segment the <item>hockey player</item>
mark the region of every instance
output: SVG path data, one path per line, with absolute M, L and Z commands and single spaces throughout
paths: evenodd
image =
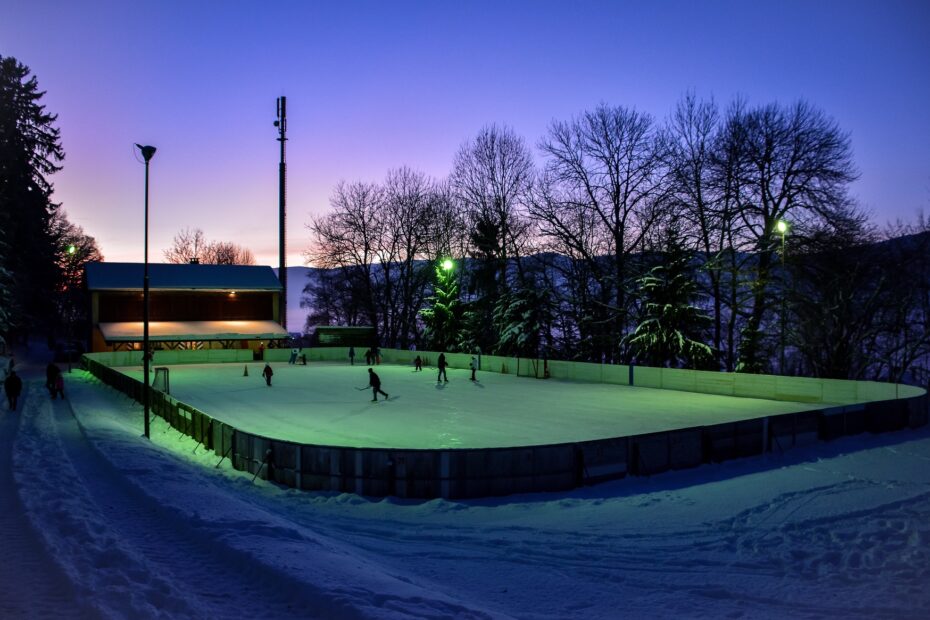
M 369 385 L 372 389 L 373 395 L 372 403 L 377 401 L 377 396 L 379 393 L 383 395 L 386 401 L 388 399 L 389 395 L 381 390 L 381 382 L 379 376 L 371 369 L 373 368 L 368 368 L 369 378 Z
M 444 382 L 448 382 L 447 374 L 446 370 L 447 364 L 445 354 L 441 353 L 439 356 L 437 365 L 439 370 L 439 373 L 437 378 L 437 382 L 441 382 L 444 378 Z

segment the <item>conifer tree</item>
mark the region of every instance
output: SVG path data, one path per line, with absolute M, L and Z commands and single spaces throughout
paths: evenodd
M 46 323 L 54 315 L 55 307 L 52 293 L 58 285 L 60 278 L 58 240 L 51 230 L 50 224 L 58 206 L 51 201 L 53 187 L 47 178 L 58 171 L 64 155 L 60 142 L 59 130 L 53 125 L 58 117 L 47 113 L 40 101 L 44 93 L 39 91 L 37 81 L 28 68 L 13 58 L 0 56 L 0 230 L 4 231 L 0 245 L 0 298 L 4 311 L 0 317 L 0 330 L 27 329 L 32 325 Z
M 435 351 L 450 351 L 455 350 L 461 326 L 461 308 L 459 298 L 459 287 L 454 264 L 450 259 L 440 260 L 435 269 L 434 294 L 427 300 L 431 305 L 420 312 L 426 326 L 427 349 Z
M 694 303 L 698 297 L 691 254 L 683 247 L 675 227 L 671 226 L 668 231 L 662 260 L 638 280 L 642 302 L 642 310 L 638 326 L 626 339 L 630 352 L 642 365 L 662 367 L 706 368 L 713 360 L 712 350 L 704 341 L 712 319 Z

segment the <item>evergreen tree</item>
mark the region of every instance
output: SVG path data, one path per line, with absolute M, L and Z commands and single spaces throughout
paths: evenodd
M 423 309 L 420 313 L 426 326 L 426 333 L 427 349 L 435 351 L 455 351 L 461 329 L 461 307 L 459 301 L 459 287 L 454 265 L 451 260 L 447 259 L 438 263 L 435 268 L 434 294 L 428 299 L 430 307 Z
M 642 311 L 639 323 L 635 331 L 625 339 L 631 353 L 641 364 L 660 367 L 706 368 L 713 360 L 712 350 L 704 341 L 712 319 L 702 310 L 693 304 L 698 296 L 691 254 L 682 246 L 676 229 L 673 225 L 669 228 L 663 260 L 638 280 L 642 301 Z
M 0 319 L 0 329 L 7 331 L 13 329 L 25 330 L 32 326 L 47 323 L 55 313 L 54 295 L 49 294 L 58 288 L 61 279 L 58 240 L 49 228 L 57 207 L 51 200 L 53 186 L 46 178 L 59 170 L 64 155 L 60 142 L 59 130 L 52 125 L 58 117 L 47 113 L 40 101 L 44 93 L 39 91 L 36 78 L 30 75 L 30 70 L 13 58 L 0 56 L 0 231 L 4 232 L 0 245 L 0 300 L 4 311 Z
M 538 358 L 544 345 L 543 337 L 553 320 L 554 309 L 550 299 L 550 291 L 544 287 L 522 287 L 512 292 L 506 293 L 499 299 L 494 312 L 494 321 L 499 337 L 495 352 L 500 355 L 525 357 Z

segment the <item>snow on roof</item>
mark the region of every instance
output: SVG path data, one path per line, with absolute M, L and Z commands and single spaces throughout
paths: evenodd
M 277 322 L 269 320 L 240 320 L 236 321 L 165 321 L 149 322 L 149 339 L 155 341 L 237 340 L 256 339 L 274 339 L 287 337 L 287 333 Z M 131 322 L 100 323 L 99 326 L 106 342 L 134 342 L 143 340 L 143 321 Z
M 149 263 L 150 289 L 161 290 L 194 290 L 277 291 L 282 289 L 281 284 L 270 266 L 233 265 L 179 264 Z M 143 289 L 144 267 L 143 263 L 122 263 L 92 262 L 85 265 L 88 290 L 139 291 Z

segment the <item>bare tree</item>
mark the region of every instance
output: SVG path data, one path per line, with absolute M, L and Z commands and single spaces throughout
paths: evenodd
M 253 253 L 248 249 L 231 242 L 211 242 L 204 253 L 205 260 L 201 261 L 209 264 L 228 265 L 251 265 L 255 263 Z
M 491 125 L 482 129 L 474 139 L 464 144 L 456 155 L 449 181 L 456 199 L 466 215 L 470 240 L 470 250 L 473 266 L 469 271 L 468 293 L 473 299 L 465 305 L 463 339 L 460 346 L 467 350 L 477 347 L 487 350 L 493 349 L 499 338 L 494 329 L 493 311 L 499 299 L 513 289 L 528 285 L 524 276 L 522 259 L 531 240 L 531 223 L 525 214 L 534 172 L 532 158 L 524 140 L 508 128 Z M 511 267 L 515 271 L 517 283 L 512 283 L 509 277 Z
M 327 269 L 339 268 L 345 276 L 350 278 L 358 284 L 350 287 L 357 297 L 352 302 L 360 307 L 359 313 L 367 318 L 368 324 L 377 328 L 381 327 L 382 310 L 378 304 L 379 274 L 373 266 L 379 260 L 378 253 L 382 246 L 383 220 L 380 213 L 384 200 L 382 188 L 375 184 L 360 182 L 349 183 L 339 182 L 330 201 L 333 211 L 325 216 L 314 218 L 309 226 L 314 245 L 304 254 L 310 264 Z
M 455 157 L 449 181 L 459 202 L 467 214 L 473 236 L 479 227 L 483 226 L 489 254 L 496 261 L 498 269 L 497 285 L 506 288 L 506 272 L 508 259 L 516 259 L 519 270 L 519 260 L 528 241 L 529 224 L 525 217 L 525 206 L 533 180 L 534 168 L 531 155 L 523 139 L 508 128 L 491 125 L 482 129 L 475 138 L 462 146 Z
M 740 202 L 739 214 L 744 238 L 756 257 L 752 286 L 752 303 L 741 341 L 739 369 L 757 373 L 765 368 L 761 347 L 760 330 L 769 300 L 773 266 L 780 240 L 776 227 L 779 220 L 787 220 L 794 226 L 812 226 L 816 220 L 827 221 L 834 217 L 842 217 L 848 204 L 847 187 L 856 177 L 848 134 L 840 130 L 835 121 L 804 101 L 788 106 L 770 104 L 747 110 L 734 106 L 728 120 L 736 129 L 730 136 L 739 140 L 740 163 L 738 167 Z
M 418 313 L 424 298 L 432 267 L 422 261 L 429 257 L 430 225 L 433 205 L 434 183 L 423 174 L 406 167 L 388 171 L 384 185 L 385 213 L 385 234 L 383 238 L 382 267 L 385 273 L 385 307 L 391 309 L 392 318 L 387 333 L 388 341 L 405 349 L 416 335 L 416 325 Z
M 249 265 L 254 264 L 254 255 L 250 250 L 232 242 L 208 242 L 202 230 L 186 228 L 175 235 L 172 246 L 163 252 L 167 263 L 186 264 L 193 262 L 205 264 L 241 265 Z
M 185 228 L 175 235 L 172 245 L 169 249 L 162 251 L 167 262 L 178 264 L 185 264 L 193 262 L 205 262 L 204 257 L 205 251 L 208 245 L 202 230 L 198 228 L 196 229 Z
M 650 115 L 620 106 L 612 107 L 603 104 L 570 121 L 554 121 L 539 147 L 548 158 L 543 190 L 531 209 L 532 216 L 539 222 L 541 233 L 555 242 L 560 251 L 579 256 L 588 263 L 588 269 L 603 289 L 591 297 L 610 309 L 609 334 L 604 340 L 612 348 L 603 352 L 615 360 L 620 354 L 617 345 L 630 326 L 631 303 L 630 290 L 635 274 L 630 263 L 631 253 L 643 247 L 643 243 L 659 216 L 667 190 L 662 145 Z M 572 211 L 585 212 L 583 217 L 570 217 Z M 605 250 L 610 262 L 599 260 Z

